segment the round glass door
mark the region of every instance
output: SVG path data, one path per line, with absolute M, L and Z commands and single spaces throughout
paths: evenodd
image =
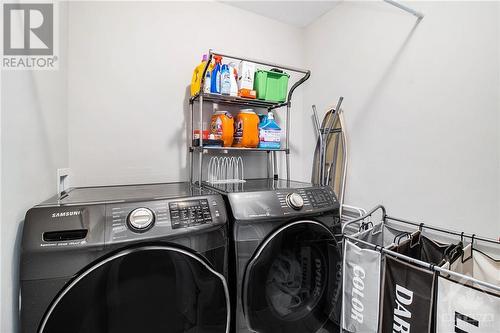
M 54 301 L 44 317 L 39 329 L 39 333 L 109 333 L 146 332 L 151 333 L 162 332 L 182 333 L 189 332 L 228 333 L 229 319 L 229 299 L 227 285 L 223 276 L 214 270 L 205 260 L 190 252 L 179 248 L 163 246 L 148 246 L 124 250 L 99 262 L 82 273 L 70 283 L 65 288 Z
M 254 255 L 246 268 L 243 284 L 243 308 L 249 328 L 259 333 L 296 332 L 316 332 L 321 328 L 331 328 L 336 327 L 341 295 L 341 255 L 339 246 L 332 232 L 324 225 L 318 222 L 310 221 L 301 221 L 288 224 L 276 231 L 265 240 Z

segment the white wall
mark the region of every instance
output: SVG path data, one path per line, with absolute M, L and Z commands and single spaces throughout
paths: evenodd
M 499 216 L 500 196 L 499 152 L 500 64 L 499 3 L 463 3 L 420 2 L 411 4 L 427 14 L 417 27 L 413 17 L 382 2 L 350 2 L 344 1 L 305 30 L 293 27 L 219 3 L 99 2 L 73 2 L 68 5 L 69 23 L 64 13 L 61 31 L 61 67 L 59 72 L 2 72 L 1 105 L 1 247 L 2 266 L 0 332 L 15 332 L 19 225 L 27 209 L 55 192 L 55 170 L 70 165 L 74 173 L 74 184 L 80 185 L 168 181 L 187 179 L 185 142 L 186 138 L 187 93 L 193 67 L 208 48 L 312 69 L 312 79 L 299 89 L 292 113 L 292 179 L 309 180 L 314 143 L 310 105 L 314 103 L 322 110 L 343 95 L 351 148 L 347 201 L 367 208 L 381 202 L 386 204 L 391 214 L 427 221 L 494 237 L 500 234 Z M 241 21 L 251 26 L 253 30 L 243 29 Z M 211 21 L 214 16 L 222 16 L 225 20 Z
M 2 260 L 1 273 L 0 332 L 5 333 L 17 332 L 18 282 L 19 255 L 22 225 L 25 213 L 29 208 L 56 193 L 56 169 L 68 166 L 66 91 L 66 24 L 65 5 L 61 3 L 60 10 L 61 25 L 60 34 L 60 67 L 58 71 L 2 71 L 1 84 L 1 217 L 0 247 Z
M 305 105 L 316 104 L 322 109 L 335 102 L 339 95 L 346 96 L 343 104 L 350 140 L 350 158 L 347 201 L 368 208 L 378 203 L 384 203 L 392 215 L 415 219 L 496 238 L 500 235 L 499 196 L 499 93 L 499 4 L 495 2 L 412 2 L 410 5 L 425 13 L 425 18 L 417 25 L 414 17 L 383 2 L 352 2 L 344 1 L 307 28 L 305 33 L 306 65 L 312 69 L 313 75 L 305 93 Z M 307 131 L 312 133 L 312 123 L 309 122 Z
M 313 149 L 315 142 L 310 105 L 315 103 L 321 111 L 343 94 L 350 141 L 350 159 L 347 202 L 368 208 L 380 202 L 386 204 L 392 214 L 490 235 L 494 237 L 500 234 L 499 215 L 499 118 L 499 12 L 497 3 L 457 2 L 420 2 L 411 4 L 427 15 L 417 26 L 414 17 L 383 2 L 354 2 L 344 1 L 304 30 L 293 27 L 219 3 L 140 2 L 72 2 L 69 7 L 69 158 L 76 185 L 170 181 L 188 178 L 185 142 L 187 135 L 187 92 L 193 67 L 207 48 L 311 68 L 313 77 L 298 91 L 292 112 L 292 179 L 309 180 Z M 241 22 L 246 22 L 253 27 L 242 39 Z M 207 19 L 217 15 L 226 20 L 214 21 Z M 262 163 L 246 169 L 258 170 Z M 202 29 L 194 22 L 203 22 Z
M 83 185 L 175 181 L 188 179 L 187 156 L 187 125 L 189 121 L 188 102 L 189 86 L 193 69 L 201 60 L 201 56 L 210 49 L 297 66 L 303 64 L 302 30 L 230 6 L 214 2 L 72 2 L 69 5 L 69 64 L 68 68 L 69 128 L 69 158 L 74 177 L 74 184 Z M 294 112 L 301 112 L 302 100 L 299 92 L 296 100 Z M 261 163 L 245 169 L 250 173 L 265 165 Z M 206 104 L 207 115 L 211 114 L 211 107 Z

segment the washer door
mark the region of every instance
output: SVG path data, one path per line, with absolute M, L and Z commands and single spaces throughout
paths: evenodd
M 248 327 L 253 331 L 262 333 L 293 332 L 316 332 L 321 328 L 332 327 L 339 311 L 341 284 L 341 255 L 339 247 L 332 232 L 323 224 L 315 221 L 299 221 L 283 226 L 268 237 L 258 249 L 246 269 L 243 284 L 243 308 Z
M 223 333 L 229 331 L 229 299 L 227 286 L 224 276 L 215 271 L 205 260 L 195 254 L 180 248 L 165 246 L 145 246 L 121 251 L 97 263 L 79 275 L 67 285 L 54 301 L 46 313 L 39 329 L 38 333 L 74 333 L 179 332 L 214 332 Z

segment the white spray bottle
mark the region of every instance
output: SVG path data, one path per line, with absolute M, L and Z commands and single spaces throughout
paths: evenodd
M 238 84 L 237 82 L 238 74 L 236 66 L 234 63 L 230 63 L 229 65 L 230 71 L 230 96 L 232 96 L 236 97 L 238 94 Z

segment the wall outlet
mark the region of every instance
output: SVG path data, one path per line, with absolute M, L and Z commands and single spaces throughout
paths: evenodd
M 71 176 L 71 172 L 70 168 L 59 168 L 61 169 L 57 169 L 57 193 L 60 194 L 67 190 L 70 186 Z

